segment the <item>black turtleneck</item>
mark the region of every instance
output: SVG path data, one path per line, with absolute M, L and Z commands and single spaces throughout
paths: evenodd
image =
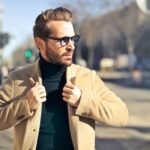
M 42 112 L 40 128 L 37 146 L 36 150 L 73 150 L 73 147 L 70 134 L 68 119 L 67 104 L 62 99 L 62 89 L 64 86 L 66 82 L 66 67 L 61 65 L 50 64 L 50 63 L 46 61 L 40 56 L 40 60 L 39 62 L 41 73 L 43 85 L 46 88 L 47 98 L 46 102 L 42 103 Z

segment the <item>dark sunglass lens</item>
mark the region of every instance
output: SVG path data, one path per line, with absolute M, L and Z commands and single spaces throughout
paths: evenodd
M 61 40 L 68 44 L 69 40 L 69 37 L 65 37 Z
M 73 43 L 77 43 L 79 41 L 80 37 L 79 35 L 76 35 L 72 37 L 64 37 L 60 39 L 60 42 L 62 46 L 64 46 L 68 44 L 70 39 L 71 40 L 72 40 Z
M 62 46 L 64 46 L 68 44 L 69 42 L 69 37 L 65 37 L 60 40 Z
M 72 37 L 72 39 L 75 43 L 79 41 L 80 37 L 79 35 L 74 35 L 76 36 Z
M 64 37 L 62 40 L 66 43 L 70 42 L 69 41 L 69 37 Z

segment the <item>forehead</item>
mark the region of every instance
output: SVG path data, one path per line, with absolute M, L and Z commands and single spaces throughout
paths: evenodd
M 63 36 L 73 36 L 74 34 L 74 30 L 73 26 L 71 22 L 63 21 L 51 21 L 49 24 L 50 27 L 52 31 L 52 34 L 51 35 L 60 37 Z

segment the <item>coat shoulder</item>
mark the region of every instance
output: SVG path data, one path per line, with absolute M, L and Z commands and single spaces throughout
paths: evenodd
M 72 71 L 75 71 L 76 73 L 76 75 L 83 75 L 90 74 L 94 71 L 90 69 L 76 64 L 74 64 L 70 67 L 72 67 Z
M 35 64 L 34 63 L 32 64 L 27 64 L 23 66 L 21 66 L 15 69 L 14 71 L 10 72 L 10 76 L 15 79 L 18 78 L 27 76 L 29 72 L 31 74 L 33 71 L 34 73 Z

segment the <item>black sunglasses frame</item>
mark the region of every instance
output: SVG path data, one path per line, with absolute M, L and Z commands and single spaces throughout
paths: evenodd
M 61 46 L 66 46 L 69 42 L 70 40 L 75 44 L 78 42 L 81 36 L 79 35 L 75 35 L 71 37 L 66 36 L 58 38 L 59 37 L 54 37 L 50 36 L 46 38 L 49 39 L 56 40 L 60 42 Z

